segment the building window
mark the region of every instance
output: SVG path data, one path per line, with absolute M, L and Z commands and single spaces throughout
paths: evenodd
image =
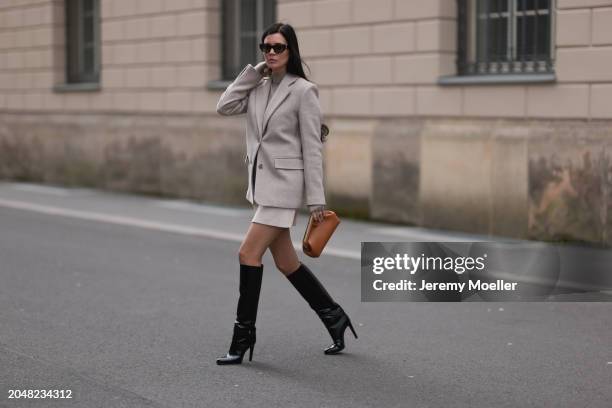
M 95 83 L 99 82 L 100 72 L 100 44 L 99 13 L 99 0 L 65 0 L 66 20 L 66 74 L 68 83 Z
M 459 75 L 549 74 L 554 72 L 552 50 L 553 0 L 458 0 L 458 49 L 457 70 Z
M 224 80 L 232 80 L 237 76 L 245 65 L 263 60 L 258 48 L 260 37 L 266 27 L 275 22 L 276 14 L 276 0 L 227 0 L 222 2 L 222 29 L 223 33 L 222 60 L 222 74 Z

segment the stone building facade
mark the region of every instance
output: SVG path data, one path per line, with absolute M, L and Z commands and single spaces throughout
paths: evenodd
M 319 85 L 322 108 L 331 132 L 325 147 L 325 181 L 329 207 L 343 214 L 438 228 L 538 239 L 569 240 L 610 245 L 612 236 L 612 0 L 313 0 L 252 1 L 274 9 L 274 19 L 294 25 L 309 78 Z M 83 7 L 95 7 L 97 50 L 95 59 L 82 47 L 84 60 L 98 63 L 97 80 L 71 84 L 67 9 L 80 0 L 3 0 L 0 4 L 0 178 L 97 187 L 150 194 L 184 197 L 230 204 L 245 204 L 244 119 L 219 117 L 214 107 L 228 79 L 223 77 L 227 4 L 217 0 L 92 0 Z M 531 42 L 544 45 L 533 55 L 547 54 L 546 72 L 502 72 L 509 66 L 503 58 L 522 56 L 523 70 Z M 481 56 L 495 57 L 483 72 L 462 72 L 462 62 Z M 249 2 L 226 0 L 244 8 Z

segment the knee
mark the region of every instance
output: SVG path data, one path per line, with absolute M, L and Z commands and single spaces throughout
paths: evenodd
M 257 265 L 261 264 L 261 257 L 257 254 L 253 252 L 241 247 L 238 253 L 239 262 L 242 264 L 251 265 Z
M 299 260 L 297 263 L 281 262 L 275 262 L 276 266 L 279 271 L 285 275 L 288 275 L 292 273 L 299 268 L 300 264 Z

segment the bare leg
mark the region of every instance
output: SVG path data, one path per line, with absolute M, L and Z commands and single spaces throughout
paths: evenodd
M 292 243 L 289 228 L 287 228 L 282 231 L 270 245 L 270 250 L 273 256 L 277 268 L 286 276 L 297 270 L 300 266 L 300 262 Z
M 239 262 L 242 264 L 254 266 L 260 266 L 263 255 L 269 246 L 283 230 L 283 228 L 256 223 L 252 222 L 242 243 L 239 250 Z

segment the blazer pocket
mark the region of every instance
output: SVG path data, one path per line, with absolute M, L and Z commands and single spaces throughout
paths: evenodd
M 275 158 L 274 161 L 275 168 L 286 169 L 304 169 L 303 159 L 301 158 Z

